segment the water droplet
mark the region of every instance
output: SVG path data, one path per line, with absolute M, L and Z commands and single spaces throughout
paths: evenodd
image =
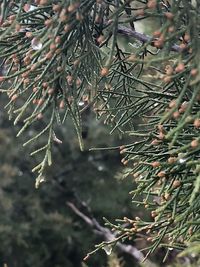
M 185 162 L 187 160 L 183 158 L 180 158 L 179 160 L 179 164 L 180 162 L 181 164 Z
M 104 170 L 104 166 L 100 165 L 97 167 L 98 171 L 103 171 Z
M 42 47 L 42 43 L 40 41 L 40 39 L 39 39 L 35 37 L 35 38 L 32 39 L 31 44 L 33 50 L 40 50 Z
M 77 104 L 80 106 L 84 106 L 85 103 L 83 102 L 85 101 L 81 101 Z
M 182 164 L 188 159 L 185 158 L 185 154 L 183 153 L 179 153 L 178 156 L 179 159 L 178 160 L 179 163 Z
M 112 246 L 111 245 L 107 245 L 102 248 L 106 253 L 107 255 L 111 255 L 112 251 Z

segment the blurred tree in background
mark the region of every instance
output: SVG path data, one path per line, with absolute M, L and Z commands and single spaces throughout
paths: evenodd
M 56 155 L 56 165 L 47 173 L 48 181 L 37 191 L 34 186 L 35 180 L 30 170 L 32 161 L 28 154 L 27 149 L 21 147 L 15 137 L 17 130 L 12 128 L 12 124 L 8 121 L 5 113 L 1 113 L 1 119 L 0 142 L 1 146 L 0 155 L 1 164 L 0 171 L 1 180 L 0 193 L 0 239 L 1 243 L 0 254 L 0 267 L 6 262 L 10 266 L 22 267 L 29 266 L 47 266 L 51 267 L 68 266 L 82 266 L 81 263 L 86 253 L 93 247 L 95 243 L 99 242 L 102 238 L 92 232 L 90 228 L 69 209 L 67 202 L 72 201 L 79 205 L 79 201 L 86 202 L 91 209 L 95 217 L 103 224 L 102 219 L 103 215 L 111 219 L 127 215 L 133 216 L 135 212 L 140 212 L 131 207 L 129 192 L 132 186 L 132 181 L 117 181 L 114 177 L 119 170 L 119 155 L 110 152 L 104 153 L 93 153 L 87 152 L 81 153 L 76 141 L 73 130 L 67 135 L 71 142 L 64 140 L 62 146 L 57 145 L 54 152 Z M 101 123 L 97 123 L 91 115 L 91 120 L 90 129 L 88 133 L 88 143 L 106 146 L 115 141 L 116 136 L 106 139 L 108 133 L 105 128 Z M 106 254 L 102 252 L 91 259 L 91 263 L 98 267 L 106 264 Z M 38 130 L 33 127 L 28 133 L 30 136 Z M 5 103 L 5 99 L 1 96 L 1 104 Z M 70 121 L 67 125 L 73 129 Z M 65 135 L 65 128 L 61 135 Z M 19 141 L 23 143 L 23 138 Z
M 17 136 L 24 146 L 29 146 L 35 159 L 35 167 L 30 167 L 29 160 L 13 148 L 6 133 L 2 131 L 3 139 L 7 140 L 8 159 L 2 150 L 3 163 L 2 167 L 3 191 L 2 211 L 9 211 L 2 226 L 2 233 L 11 234 L 10 238 L 4 238 L 4 242 L 12 242 L 13 252 L 9 244 L 7 260 L 12 259 L 15 265 L 26 263 L 22 254 L 17 252 L 20 245 L 24 247 L 24 251 L 32 246 L 42 246 L 37 263 L 42 265 L 41 259 L 53 262 L 52 256 L 43 244 L 46 239 L 46 245 L 51 238 L 56 240 L 56 226 L 52 237 L 48 234 L 47 225 L 56 221 L 60 228 L 73 235 L 62 235 L 63 243 L 59 242 L 59 258 L 61 262 L 66 243 L 69 263 L 71 256 L 80 263 L 79 257 L 72 253 L 83 253 L 76 250 L 70 250 L 72 237 L 79 239 L 77 232 L 80 227 L 79 223 L 74 223 L 73 217 L 63 213 L 69 208 L 97 233 L 104 236 L 107 241 L 100 242 L 93 251 L 87 253 L 86 260 L 99 249 L 103 249 L 109 255 L 114 246 L 139 260 L 156 252 L 158 247 L 163 249 L 164 261 L 180 251 L 179 257 L 183 257 L 183 264 L 189 264 L 198 259 L 200 248 L 199 242 L 200 236 L 200 167 L 199 163 L 200 151 L 200 120 L 199 57 L 200 3 L 196 1 L 139 0 L 135 1 L 74 0 L 68 1 L 41 0 L 29 1 L 19 0 L 13 1 L 2 0 L 0 8 L 0 53 L 2 72 L 0 78 L 1 92 L 6 93 L 9 101 L 4 107 L 8 110 L 9 118 L 16 126 Z M 123 182 L 123 191 L 119 181 L 114 184 L 113 175 L 119 177 L 134 177 L 137 187 L 132 189 L 133 203 L 144 206 L 151 213 L 151 218 L 145 215 L 129 212 L 124 186 L 129 181 Z M 37 189 L 42 181 L 49 181 L 38 193 L 39 200 L 33 200 L 26 192 L 30 186 L 24 174 L 32 169 L 37 175 L 35 185 Z M 33 228 L 26 223 L 18 222 L 18 216 L 39 220 L 36 234 L 31 232 L 32 243 L 28 244 L 24 234 Z M 117 137 L 105 137 L 101 125 L 94 121 L 94 115 L 110 126 L 110 133 L 124 139 L 117 141 Z M 121 161 L 126 167 L 121 173 L 116 175 L 119 158 L 108 152 L 118 148 L 123 157 Z M 118 265 L 128 264 L 113 254 L 105 264 Z M 141 239 L 139 247 L 148 250 L 143 254 L 128 243 Z M 101 226 L 95 218 L 102 217 L 102 209 L 108 229 Z M 25 196 L 12 197 L 18 186 Z M 91 179 L 95 169 L 99 174 L 97 179 Z M 13 154 L 13 163 L 17 161 L 18 165 L 13 168 L 11 150 Z M 18 227 L 17 235 L 12 235 L 12 230 Z M 92 146 L 101 147 L 90 149 L 94 155 L 87 152 Z M 10 217 L 15 226 L 6 222 Z M 55 167 L 51 169 L 53 155 Z M 115 217 L 123 218 L 113 223 Z M 18 180 L 10 179 L 18 174 Z M 83 153 L 78 152 L 77 143 Z M 144 29 L 148 24 L 148 34 Z M 35 198 L 35 192 L 32 187 L 32 193 Z M 87 245 L 88 236 L 84 240 Z M 147 259 L 146 264 L 152 264 Z

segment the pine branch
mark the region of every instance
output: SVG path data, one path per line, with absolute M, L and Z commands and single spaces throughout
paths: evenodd
M 71 208 L 73 212 L 77 215 L 88 225 L 92 228 L 93 232 L 101 236 L 103 236 L 106 241 L 110 241 L 115 240 L 116 236 L 107 228 L 100 225 L 98 221 L 93 217 L 90 216 L 90 217 L 86 215 L 71 202 L 66 202 L 67 206 Z M 117 242 L 117 244 L 116 245 L 121 252 L 128 254 L 138 261 L 140 261 L 141 262 L 144 258 L 144 254 L 141 252 L 135 247 L 131 245 L 122 244 L 121 242 Z M 156 265 L 151 262 L 152 261 L 146 260 L 144 264 L 144 267 L 156 267 Z

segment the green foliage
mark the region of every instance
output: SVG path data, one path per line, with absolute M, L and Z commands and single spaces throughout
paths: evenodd
M 188 242 L 199 242 L 200 234 L 199 222 L 200 218 L 200 167 L 199 163 L 200 141 L 199 133 L 200 125 L 200 73 L 199 31 L 200 27 L 200 1 L 179 0 L 175 1 L 154 0 L 142 1 L 105 1 L 101 0 L 71 1 L 35 0 L 35 2 L 19 1 L 14 2 L 4 0 L 1 7 L 0 45 L 4 68 L 4 76 L 0 77 L 2 92 L 6 92 L 9 97 L 8 109 L 10 118 L 14 115 L 14 123 L 23 122 L 22 128 L 18 131 L 18 136 L 34 123 L 38 126 L 38 132 L 25 143 L 37 142 L 44 135 L 46 139 L 44 144 L 33 151 L 32 155 L 43 153 L 40 162 L 32 170 L 38 172 L 36 187 L 44 180 L 46 167 L 51 164 L 52 142 L 61 143 L 55 134 L 56 126 L 65 122 L 69 114 L 76 130 L 81 149 L 83 150 L 83 124 L 85 111 L 91 109 L 111 127 L 111 133 L 127 134 L 132 140 L 127 144 L 120 147 L 120 152 L 123 156 L 122 163 L 129 166 L 129 174 L 133 175 L 139 187 L 132 192 L 134 196 L 143 195 L 143 200 L 135 203 L 142 204 L 151 212 L 152 220 L 145 221 L 139 217 L 119 220 L 117 224 L 107 223 L 125 239 L 138 236 L 144 231 L 150 244 L 148 254 L 153 253 L 158 246 L 168 247 L 166 257 L 172 248 L 181 250 L 187 247 Z M 155 21 L 157 29 L 150 37 L 134 30 L 138 20 L 144 23 L 150 18 Z M 119 35 L 129 36 L 130 49 L 125 49 L 120 41 Z M 130 226 L 123 228 L 124 223 Z

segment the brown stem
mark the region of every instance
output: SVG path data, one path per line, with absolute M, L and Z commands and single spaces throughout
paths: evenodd
M 153 41 L 153 37 L 150 36 L 136 31 L 130 28 L 120 25 L 118 25 L 118 33 L 128 36 L 133 37 L 140 41 L 144 43 L 149 42 L 150 42 L 150 45 L 154 46 Z M 181 48 L 178 45 L 174 44 L 171 48 L 172 51 L 177 52 L 181 52 Z

